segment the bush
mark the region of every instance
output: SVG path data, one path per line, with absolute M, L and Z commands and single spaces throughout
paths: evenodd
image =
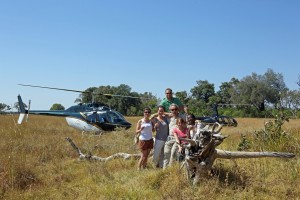
M 282 127 L 283 127 L 284 123 L 289 121 L 289 119 L 283 114 L 279 115 L 276 115 L 276 117 L 274 121 L 270 120 L 264 124 L 264 129 L 258 130 L 260 131 L 255 131 L 253 146 L 258 150 L 267 148 L 269 150 L 284 151 L 288 150 L 285 148 L 288 146 L 289 142 L 293 140 L 286 131 L 284 131 Z

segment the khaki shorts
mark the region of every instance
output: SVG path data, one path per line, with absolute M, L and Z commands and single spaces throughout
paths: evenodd
M 154 143 L 153 139 L 149 139 L 151 140 L 140 140 L 139 143 L 139 147 L 142 151 L 143 150 L 153 149 L 153 145 Z

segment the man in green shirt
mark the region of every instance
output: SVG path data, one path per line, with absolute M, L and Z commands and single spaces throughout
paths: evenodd
M 164 107 L 165 111 L 166 112 L 170 113 L 170 110 L 169 109 L 171 104 L 173 103 L 177 105 L 179 109 L 179 112 L 183 112 L 184 111 L 183 109 L 183 105 L 179 99 L 175 97 L 172 96 L 172 89 L 168 88 L 165 90 L 166 98 L 163 99 L 160 104 L 161 105 Z

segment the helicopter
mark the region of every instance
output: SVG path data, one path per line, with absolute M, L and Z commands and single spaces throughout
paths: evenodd
M 129 123 L 121 113 L 115 110 L 110 109 L 109 107 L 103 104 L 99 103 L 82 103 L 78 105 L 72 106 L 65 110 L 30 110 L 30 101 L 27 109 L 26 110 L 24 104 L 20 95 L 18 95 L 18 102 L 20 111 L 20 115 L 18 120 L 18 124 L 21 124 L 27 114 L 27 119 L 29 114 L 56 116 L 65 117 L 68 125 L 79 130 L 83 132 L 90 132 L 101 133 L 104 131 L 112 131 L 117 128 L 122 128 L 129 129 L 133 124 Z M 31 85 L 17 84 L 23 86 L 34 87 L 50 89 L 67 91 L 85 93 L 90 93 L 90 92 L 49 87 Z M 122 95 L 106 94 L 96 94 L 99 95 L 103 95 L 108 97 L 137 98 L 141 97 L 126 96 Z
M 224 126 L 231 126 L 236 127 L 238 124 L 237 120 L 232 117 L 228 116 L 220 115 L 218 113 L 218 104 L 213 104 L 213 115 L 211 116 L 206 116 L 196 117 L 197 120 L 199 120 L 203 123 L 208 124 L 213 124 L 218 123 Z

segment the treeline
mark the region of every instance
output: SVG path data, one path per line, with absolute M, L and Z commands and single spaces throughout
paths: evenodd
M 205 80 L 196 81 L 197 85 L 191 88 L 189 92 L 185 91 L 177 91 L 175 94 L 183 103 L 189 106 L 191 112 L 198 116 L 208 115 L 212 115 L 212 104 L 219 104 L 219 115 L 229 115 L 235 117 L 273 117 L 279 112 L 285 112 L 286 116 L 299 117 L 300 99 L 300 90 L 289 90 L 286 86 L 283 75 L 279 73 L 275 73 L 272 69 L 268 69 L 262 76 L 254 73 L 239 80 L 233 77 L 229 82 L 223 82 L 217 91 L 215 91 L 215 85 Z M 122 83 L 119 87 L 109 86 L 92 87 L 85 90 L 92 93 L 83 93 L 79 97 L 75 102 L 80 102 L 84 103 L 93 101 L 105 103 L 112 108 L 117 110 L 123 114 L 129 116 L 142 115 L 143 107 L 149 107 L 155 110 L 161 100 L 154 96 L 151 92 L 139 93 L 131 91 L 131 87 Z M 102 95 L 90 95 L 92 94 L 115 94 L 129 96 L 140 97 L 140 99 L 113 97 L 109 98 Z M 300 76 L 298 76 L 298 85 L 300 88 Z
M 235 117 L 273 117 L 280 112 L 284 112 L 286 116 L 296 117 L 300 117 L 300 90 L 289 90 L 286 86 L 282 73 L 275 73 L 272 69 L 268 69 L 262 76 L 254 73 L 243 78 L 241 80 L 234 78 L 227 82 L 223 82 L 220 86 L 218 91 L 215 90 L 214 84 L 204 80 L 200 80 L 196 81 L 196 85 L 188 91 L 179 91 L 175 92 L 175 96 L 179 98 L 184 104 L 188 105 L 191 112 L 198 116 L 206 116 L 212 114 L 212 104 L 219 104 L 219 115 L 227 115 Z M 99 102 L 103 103 L 127 116 L 131 116 L 142 115 L 143 107 L 151 107 L 154 111 L 161 100 L 152 94 L 151 92 L 139 93 L 131 91 L 131 87 L 124 84 L 117 86 L 109 86 L 90 87 L 75 100 L 75 103 L 82 103 Z M 108 96 L 100 94 L 112 94 L 137 97 L 140 98 L 128 98 L 116 97 L 108 98 Z M 6 104 L 0 103 L 0 112 L 11 109 Z M 51 110 L 55 109 L 65 109 L 61 104 L 56 104 L 51 107 Z M 300 89 L 300 75 L 298 75 L 298 80 L 297 84 Z M 18 108 L 18 102 L 14 106 Z M 161 88 L 163 91 L 167 88 Z

